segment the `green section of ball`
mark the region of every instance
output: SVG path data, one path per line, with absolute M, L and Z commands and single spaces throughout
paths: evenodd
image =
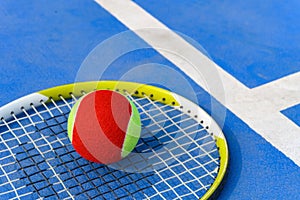
M 126 133 L 126 136 L 123 144 L 122 153 L 122 158 L 126 157 L 135 147 L 140 137 L 141 129 L 141 121 L 139 112 L 134 103 L 130 100 L 129 100 L 132 109 L 131 118 L 130 118 Z
M 78 100 L 72 108 L 68 118 L 68 127 L 67 125 L 68 132 L 68 136 L 71 142 L 72 142 L 73 134 L 73 129 L 75 121 L 76 114 L 78 109 L 77 109 L 80 103 L 80 100 Z

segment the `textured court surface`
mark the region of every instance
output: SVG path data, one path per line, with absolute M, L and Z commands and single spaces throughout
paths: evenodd
M 300 175 L 300 130 L 299 126 L 300 80 L 300 24 L 298 24 L 300 3 L 295 0 L 287 3 L 276 0 L 263 2 L 257 1 L 212 1 L 156 1 L 122 1 L 122 13 L 132 13 L 124 16 L 118 12 L 117 3 L 113 6 L 107 1 L 74 1 L 70 2 L 64 1 L 46 2 L 21 0 L 17 1 L 0 1 L 0 106 L 17 98 L 39 90 L 75 81 L 81 64 L 88 54 L 100 43 L 114 35 L 139 25 L 141 19 L 150 19 L 140 25 L 166 27 L 189 36 L 203 46 L 213 61 L 219 65 L 226 80 L 226 86 L 233 89 L 224 90 L 228 96 L 225 102 L 216 95 L 212 101 L 207 91 L 194 85 L 201 105 L 210 113 L 213 100 L 214 105 L 228 108 L 225 119 L 224 132 L 228 139 L 231 154 L 230 169 L 226 183 L 219 199 L 299 199 Z M 178 64 L 169 56 L 160 54 L 156 48 L 131 52 L 112 63 L 111 69 L 103 77 L 117 79 L 134 66 L 152 63 L 157 63 L 175 68 Z M 155 40 L 136 36 L 133 41 L 151 45 Z M 88 80 L 97 78 L 91 75 L 82 78 Z M 149 74 L 136 74 L 146 79 Z

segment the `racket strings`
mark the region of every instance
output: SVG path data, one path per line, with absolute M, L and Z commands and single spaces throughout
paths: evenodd
M 207 177 L 214 178 L 215 169 L 218 165 L 218 152 L 215 148 L 209 147 L 213 140 L 205 131 L 205 129 L 189 117 L 170 106 L 161 104 L 147 97 L 141 98 L 132 98 L 141 112 L 142 121 L 145 125 L 142 137 L 134 152 L 124 159 L 124 164 L 116 163 L 117 169 L 113 169 L 103 165 L 91 163 L 79 157 L 70 144 L 66 132 L 66 126 L 69 110 L 77 99 L 71 95 L 73 99 L 67 100 L 63 98 L 58 102 L 51 99 L 49 103 L 44 103 L 38 108 L 32 105 L 32 111 L 24 111 L 23 115 L 14 117 L 10 121 L 0 124 L 0 171 L 0 179 L 6 180 L 2 186 L 11 188 L 11 190 L 0 194 L 0 198 L 10 193 L 14 193 L 19 198 L 32 193 L 37 196 L 64 198 L 86 198 L 90 199 L 99 197 L 120 199 L 131 195 L 137 198 L 160 198 L 165 199 L 169 197 L 197 197 L 202 195 L 202 189 L 206 190 L 212 181 L 201 181 Z M 30 182 L 26 186 L 31 187 L 33 191 L 29 192 L 24 186 L 20 186 L 19 181 Z M 14 169 L 7 170 L 1 163 L 12 163 L 6 166 Z M 11 177 L 18 170 L 22 171 L 22 175 Z M 204 163 L 200 163 L 199 158 L 208 157 Z M 125 171 L 129 168 L 133 168 L 135 173 Z M 203 169 L 208 165 L 208 173 Z M 208 155 L 214 155 L 212 160 Z M 10 137 L 3 136 L 10 133 Z M 203 152 L 200 146 L 206 150 Z M 148 157 L 150 151 L 152 156 Z M 192 161 L 193 165 L 188 166 Z M 147 189 L 147 195 L 144 194 Z
M 37 166 L 42 163 L 40 161 L 40 163 L 33 160 L 34 156 L 40 155 L 42 156 L 43 155 L 40 151 L 39 153 L 35 155 L 31 155 L 31 157 L 29 157 L 35 165 L 27 166 L 28 168 L 33 166 L 37 167 L 37 171 L 41 172 L 46 171 L 41 169 Z M 26 135 L 30 136 L 30 133 L 26 133 L 26 131 L 25 129 L 16 117 L 14 115 L 14 119 L 13 121 L 18 123 Z M 27 152 L 35 149 L 39 149 L 39 147 L 34 147 L 32 148 L 27 150 L 23 148 L 24 152 Z M 54 148 L 53 150 L 52 145 L 54 144 L 48 143 L 47 147 L 48 145 L 53 153 Z M 6 125 L 11 133 L 14 134 L 14 133 L 7 123 L 6 124 Z M 31 180 L 30 179 L 31 184 L 30 185 L 36 186 L 34 185 L 40 181 L 36 182 L 35 182 Z M 27 142 L 25 143 L 20 143 L 20 140 L 19 142 L 20 146 L 24 146 L 28 144 L 28 142 Z M 30 177 L 35 175 L 35 173 L 31 174 L 26 174 L 26 177 Z M 53 178 L 51 177 L 45 177 L 44 175 L 43 180 L 48 180 L 49 178 Z M 52 125 L 47 125 L 47 129 L 49 129 L 51 130 Z M 35 188 L 35 189 L 37 192 L 45 188 L 38 188 L 40 189 Z M 29 118 L 31 122 L 33 122 L 27 112 L 26 114 L 28 118 Z M 32 139 L 29 143 L 34 144 L 39 141 L 37 141 L 33 142 Z M 50 170 L 53 171 L 51 165 L 48 165 Z M 27 159 L 26 157 L 25 159 L 18 160 L 21 162 Z M 50 109 L 47 108 L 47 111 L 51 114 Z M 42 139 L 47 142 L 48 140 L 44 138 Z M 41 120 L 42 118 L 44 122 L 45 120 L 41 116 L 40 114 Z M 48 187 L 52 185 L 53 184 L 47 184 Z M 36 126 L 37 131 L 40 132 L 40 131 Z M 56 158 L 60 158 L 60 156 L 55 156 Z M 65 187 L 64 190 L 64 191 L 68 191 Z M 61 123 L 56 123 L 59 125 L 61 125 Z M 56 173 L 54 176 L 58 177 Z M 62 181 L 59 183 L 63 185 Z M 24 169 L 22 168 L 24 167 L 20 166 L 21 169 Z M 32 123 L 32 125 L 35 125 L 35 123 Z M 18 139 L 18 137 L 16 136 L 14 137 Z M 41 135 L 43 137 L 44 137 L 42 133 Z M 48 152 L 43 152 L 44 154 Z M 12 152 L 11 155 L 14 155 Z M 47 159 L 44 160 L 47 162 Z M 53 129 L 52 132 L 54 133 Z M 71 194 L 68 195 L 71 196 Z M 56 134 L 58 133 L 57 131 Z
M 72 188 L 72 186 L 68 186 L 64 183 L 68 181 L 68 179 L 64 179 L 60 178 L 65 174 L 68 174 L 68 176 L 70 179 L 74 179 L 77 183 L 78 181 L 78 186 L 83 189 L 82 185 L 85 182 L 80 182 L 75 175 L 70 169 L 66 168 L 66 171 L 61 173 L 54 171 L 53 176 L 52 174 L 48 179 L 56 178 L 55 183 L 50 183 L 47 185 L 53 187 L 54 184 L 59 184 L 64 187 L 62 189 L 57 191 L 53 188 L 52 189 L 51 193 L 47 193 L 49 194 L 45 198 L 53 196 L 59 197 L 59 194 L 63 192 L 68 191 Z M 45 161 L 41 161 L 42 163 L 46 161 L 47 163 L 47 161 L 51 162 L 51 160 L 59 159 L 58 160 L 63 164 L 58 164 L 54 167 L 56 168 L 69 164 L 77 163 L 77 160 L 75 159 L 67 161 L 65 160 L 63 156 L 57 153 L 59 150 L 60 152 L 61 147 L 57 147 L 59 148 L 53 148 L 52 151 L 54 154 L 52 158 L 46 158 Z M 68 196 L 72 197 L 71 193 L 68 193 Z M 55 134 L 53 130 L 49 129 Z M 51 166 L 50 162 L 48 165 Z M 39 190 L 46 189 L 44 188 L 43 188 Z M 61 142 L 59 139 L 58 141 L 61 143 Z M 44 181 L 43 179 L 39 181 Z M 69 154 L 70 156 L 73 154 Z
M 56 191 L 53 187 L 53 184 L 49 181 L 53 181 L 50 179 L 56 179 L 57 182 L 63 187 L 62 190 L 58 190 L 57 194 L 64 191 L 70 196 L 72 196 L 64 182 L 60 177 L 56 171 L 51 163 L 50 163 L 53 158 L 49 158 L 45 156 L 49 152 L 56 154 L 54 158 L 58 158 L 63 164 L 63 161 L 57 153 L 53 147 L 55 145 L 54 141 L 53 143 L 49 142 L 49 135 L 47 139 L 33 122 L 31 117 L 25 113 L 32 124 L 35 128 L 37 133 L 39 132 L 40 139 L 37 140 L 41 141 L 42 140 L 44 144 L 43 146 L 39 146 L 38 143 L 32 135 L 28 132 L 26 130 L 16 116 L 13 116 L 15 120 L 25 133 L 28 137 L 29 141 L 25 143 L 20 143 L 21 148 L 28 144 L 32 144 L 32 148 L 23 148 L 25 154 L 25 158 L 28 154 L 31 161 L 31 165 L 25 166 L 22 167 L 23 171 L 29 171 L 25 169 L 34 167 L 37 171 L 42 172 L 38 174 L 42 176 L 39 180 L 38 178 L 33 179 L 30 177 L 35 177 L 37 174 L 34 173 L 25 175 L 30 179 L 28 186 L 33 186 L 35 190 L 40 196 L 46 195 L 40 192 L 51 187 L 51 191 Z M 38 182 L 45 182 L 42 187 L 36 188 Z M 43 152 L 43 147 L 46 146 L 49 148 L 48 152 Z M 39 162 L 34 158 L 38 156 L 44 159 Z M 47 125 L 48 129 L 54 133 L 52 128 L 56 126 L 51 126 Z M 39 164 L 46 164 L 46 169 L 42 169 Z M 51 172 L 51 176 L 47 176 L 43 173 L 45 172 Z M 49 113 L 52 114 L 52 113 L 44 103 L 43 104 Z M 63 144 L 59 139 L 58 141 L 62 146 Z M 57 121 L 58 127 L 61 123 Z M 58 132 L 56 131 L 55 133 L 58 134 L 63 131 Z M 42 120 L 45 122 L 46 124 L 46 120 Z M 49 195 L 45 196 L 49 198 Z M 28 159 L 23 159 L 26 160 Z
M 180 130 L 184 133 L 185 133 L 187 132 L 183 129 L 182 128 L 180 124 L 183 122 L 184 122 L 184 120 L 177 122 L 175 122 L 174 118 L 170 117 L 167 113 L 162 110 L 163 109 L 156 104 L 154 102 L 153 105 L 154 106 L 160 111 L 162 111 L 159 113 L 161 113 L 169 120 Z M 206 151 L 201 145 L 197 145 L 197 147 L 198 147 L 204 152 L 213 160 L 215 159 L 207 152 Z M 187 137 L 192 141 L 194 141 L 194 138 L 191 138 L 189 134 L 186 134 Z M 149 99 L 149 97 L 146 96 L 145 98 L 147 98 L 151 103 L 151 99 Z M 186 120 L 191 120 L 188 118 L 186 118 Z M 170 134 L 169 133 L 165 131 L 166 134 Z M 215 163 L 218 164 L 218 162 Z M 197 144 L 199 143 L 194 143 Z M 179 143 L 178 145 L 180 146 Z
M 110 187 L 108 183 L 102 177 L 106 175 L 100 174 L 99 173 L 93 165 L 89 162 L 87 162 L 86 167 L 88 164 L 91 169 L 87 172 L 83 170 L 81 170 L 82 174 L 84 177 L 88 177 L 88 172 L 95 172 L 98 174 L 92 179 L 87 179 L 83 181 L 77 179 L 75 174 L 70 169 L 66 168 L 68 170 L 64 173 L 72 174 L 68 178 L 63 181 L 68 181 L 72 179 L 73 179 L 78 183 L 76 186 L 76 184 L 68 188 L 69 190 L 75 188 L 78 190 L 77 186 L 80 186 L 81 190 L 81 191 L 85 191 L 84 195 L 87 195 L 86 198 L 92 199 L 97 197 L 101 195 L 105 195 L 106 193 L 110 193 L 114 194 L 114 197 L 118 198 L 113 191 L 113 188 Z M 67 120 L 67 116 L 53 100 L 51 98 L 51 100 L 53 104 L 64 117 L 65 119 L 65 123 Z M 76 165 L 77 166 L 81 166 L 78 161 L 81 158 L 76 158 L 72 153 L 68 155 L 72 156 L 71 157 L 70 162 L 75 161 Z M 94 189 L 98 191 L 95 193 L 99 194 L 95 196 L 88 196 L 88 193 L 86 193 L 86 192 L 90 190 L 94 190 Z M 70 102 L 70 103 L 62 97 L 60 97 L 64 103 L 70 110 L 71 108 L 70 104 L 72 104 L 75 102 Z M 101 178 L 103 182 L 104 183 L 97 186 L 92 180 L 98 179 L 96 178 Z M 84 188 L 84 184 L 88 184 L 86 183 L 91 183 L 93 186 L 89 189 Z M 100 188 L 105 184 L 108 189 L 107 191 L 101 191 Z M 54 118 L 61 129 L 65 129 L 62 125 L 62 123 L 58 122 L 57 118 Z M 61 163 L 65 163 L 64 162 L 58 155 L 56 157 L 60 159 Z M 127 195 L 131 194 L 130 193 L 127 189 Z M 56 131 L 51 130 L 54 135 Z M 51 111 L 52 110 L 48 108 L 45 108 L 49 111 Z M 51 112 L 51 117 L 55 115 Z M 114 176 L 113 173 L 108 173 L 113 176 Z M 45 103 L 43 107 L 47 107 Z M 65 139 L 69 139 L 66 136 Z M 73 149 L 72 152 L 76 152 Z M 74 194 L 73 192 L 73 196 L 76 196 Z
M 168 116 L 168 112 L 174 111 L 177 109 L 173 108 L 167 111 L 163 110 L 166 106 L 158 106 L 156 101 L 152 101 L 146 95 L 144 99 L 148 99 L 149 105 L 153 105 L 154 108 L 159 111 L 157 115 L 152 115 L 141 106 L 140 105 L 140 109 L 143 111 L 140 113 L 144 113 L 149 117 L 143 120 L 151 119 L 153 123 L 150 125 L 145 127 L 145 129 L 150 130 L 148 129 L 152 126 L 156 126 L 157 128 L 156 130 L 148 131 L 148 134 L 149 133 L 156 132 L 159 130 L 164 132 L 166 136 L 170 136 L 172 134 L 182 133 L 182 136 L 176 136 L 176 140 L 173 140 L 179 147 L 184 145 L 197 144 L 198 149 L 199 148 L 214 161 L 216 159 L 212 157 L 210 153 L 205 150 L 202 146 L 197 143 L 195 143 L 195 139 L 200 140 L 197 138 L 192 138 L 193 136 L 192 135 L 200 131 L 205 130 L 204 128 L 198 128 L 199 124 L 197 123 L 193 123 L 185 127 L 183 127 L 182 123 L 186 122 L 191 120 L 191 117 L 182 117 L 186 114 L 180 112 L 179 114 L 172 117 Z M 177 141 L 185 137 L 186 137 L 191 140 L 190 141 L 179 145 Z M 204 145 L 207 145 L 214 142 L 214 139 L 209 135 L 207 134 L 202 138 L 199 139 L 211 138 L 213 139 L 209 142 L 204 143 Z M 176 126 L 177 130 L 170 132 L 169 132 L 165 130 L 171 127 L 172 126 Z M 156 120 L 155 118 L 161 115 L 165 118 L 162 120 Z M 163 126 L 161 125 L 169 121 L 173 123 L 168 124 Z M 133 97 L 129 97 L 137 104 L 138 104 L 138 100 L 137 102 Z M 196 130 L 188 131 L 188 129 L 193 129 L 191 128 L 196 128 Z M 176 118 L 180 118 L 180 120 L 175 121 Z M 160 137 L 155 139 L 160 140 Z M 217 160 L 215 163 L 218 164 Z M 153 109 L 149 111 L 153 111 L 154 109 Z
M 23 187 L 19 188 L 15 188 L 17 187 L 14 185 L 18 185 L 16 183 L 22 180 L 22 178 L 12 179 L 11 177 L 7 177 L 7 184 L 8 182 L 13 189 L 13 193 L 14 192 L 16 197 L 21 198 L 19 197 L 25 196 L 31 193 L 31 192 L 23 194 L 21 193 L 20 192 L 21 189 L 27 186 L 27 185 L 24 184 Z M 16 171 L 16 173 L 19 173 L 19 170 L 23 170 L 22 171 L 29 180 L 31 182 L 32 180 L 30 179 L 31 175 L 26 172 L 26 169 L 24 172 L 24 167 L 20 164 L 23 160 L 19 160 L 21 161 L 17 162 L 18 168 L 16 168 L 15 163 L 10 163 L 10 166 L 7 167 L 12 168 L 14 168 Z M 2 120 L 14 136 L 15 136 L 14 132 L 12 130 L 8 125 L 5 120 Z M 13 152 L 11 152 L 11 156 L 13 156 L 15 160 L 17 155 L 18 156 L 19 153 L 16 153 L 16 157 Z M 21 149 L 25 152 L 27 152 L 26 148 L 23 147 L 23 145 L 18 146 L 23 148 Z M 33 186 L 36 191 L 37 189 L 35 185 L 34 184 Z M 31 156 L 29 159 L 30 159 L 33 161 L 34 161 Z M 16 139 L 18 140 L 18 138 L 16 135 Z M 26 159 L 28 158 L 24 159 L 24 160 L 28 160 Z M 30 165 L 29 167 L 31 167 Z M 6 172 L 5 170 L 4 172 Z M 39 169 L 38 170 L 39 172 Z
M 181 120 L 175 122 L 175 118 L 182 118 L 184 114 L 180 113 L 177 115 L 170 117 L 167 112 L 163 110 L 165 106 L 158 106 L 157 102 L 152 101 L 149 97 L 145 96 L 145 98 L 150 103 L 145 105 L 149 106 L 150 105 L 156 109 L 150 109 L 146 111 L 144 107 L 140 107 L 141 113 L 145 113 L 149 119 L 153 122 L 152 126 L 156 126 L 158 127 L 156 131 L 159 130 L 164 132 L 164 137 L 169 136 L 174 140 L 170 141 L 175 143 L 175 147 L 171 148 L 169 147 L 160 153 L 156 153 L 156 151 L 153 151 L 154 155 L 151 157 L 156 157 L 160 158 L 160 162 L 156 163 L 156 165 L 161 165 L 162 162 L 165 167 L 166 165 L 168 171 L 172 173 L 172 176 L 168 178 L 164 178 L 160 177 L 162 180 L 156 184 L 160 184 L 162 182 L 169 186 L 168 188 L 174 192 L 177 196 L 181 196 L 172 188 L 180 187 L 181 185 L 185 185 L 185 188 L 189 190 L 193 195 L 197 196 L 192 188 L 188 186 L 189 183 L 199 179 L 199 177 L 197 177 L 192 173 L 190 173 L 192 179 L 189 181 L 182 181 L 181 179 L 175 171 L 173 171 L 172 167 L 167 166 L 172 166 L 168 161 L 169 160 L 173 162 L 178 160 L 178 164 L 173 165 L 175 167 L 181 166 L 186 171 L 196 170 L 200 167 L 206 172 L 205 175 L 201 176 L 200 179 L 210 176 L 214 179 L 216 177 L 216 173 L 215 169 L 218 168 L 218 165 L 219 158 L 212 158 L 211 153 L 218 151 L 214 147 L 212 151 L 207 151 L 200 145 L 196 142 L 197 146 L 193 149 L 200 148 L 204 152 L 200 157 L 204 155 L 209 155 L 210 160 L 204 164 L 198 161 L 194 156 L 190 155 L 188 150 L 181 148 L 185 145 L 195 144 L 195 140 L 189 135 L 191 134 L 181 127 L 181 124 L 185 122 L 190 120 L 190 118 L 184 118 Z M 178 153 L 178 149 L 183 152 L 181 154 L 188 153 L 191 159 L 196 162 L 199 166 L 192 168 L 187 168 L 184 164 L 191 161 L 189 160 L 182 162 L 176 158 L 182 156 Z M 175 132 L 180 132 L 184 134 L 174 139 L 171 135 L 175 133 L 166 131 L 167 127 L 168 128 L 175 125 L 177 129 Z M 180 183 L 174 187 L 175 186 L 171 187 L 168 183 L 169 180 L 174 178 L 174 177 L 181 181 Z M 204 184 L 200 181 L 197 182 L 201 185 L 198 190 L 207 190 L 210 186 L 210 184 Z M 179 140 L 184 137 L 186 140 L 186 136 L 190 140 L 189 142 L 181 143 L 179 144 L 177 140 Z M 211 170 L 206 168 L 206 166 L 212 163 L 213 161 L 217 166 Z M 153 115 L 149 114 L 152 110 L 157 110 L 159 111 L 157 115 Z M 155 118 L 161 115 L 166 118 L 163 120 L 156 120 Z M 168 121 L 172 121 L 171 125 L 163 126 L 162 124 Z M 131 98 L 136 104 L 143 99 L 138 99 L 138 101 L 131 97 Z M 195 123 L 187 127 L 187 129 L 195 126 Z M 205 138 L 210 138 L 210 135 L 204 135 Z M 205 129 L 201 129 L 193 132 L 192 133 L 198 132 Z M 161 138 L 156 138 L 157 142 L 161 140 Z M 167 152 L 167 156 L 161 156 Z M 210 143 L 215 143 L 214 142 L 213 138 Z M 162 171 L 156 174 L 160 175 Z M 152 131 L 148 131 L 148 133 L 152 133 Z M 208 143 L 204 143 L 204 145 L 210 144 Z M 173 149 L 176 153 L 174 155 Z M 169 190 L 165 190 L 166 193 Z M 175 110 L 175 108 L 170 110 Z M 148 129 L 149 127 L 144 128 Z
M 103 180 L 103 184 L 99 185 L 98 188 L 101 188 L 101 186 L 105 186 L 104 185 L 110 189 L 105 192 L 106 191 L 98 191 L 98 194 L 105 195 L 107 193 L 109 193 L 114 194 L 115 198 L 119 198 L 119 197 L 115 195 L 113 188 L 110 188 L 109 185 L 110 182 Z M 98 174 L 98 176 L 96 176 L 101 178 L 106 176 L 104 175 L 109 175 L 114 177 L 114 180 L 116 180 L 121 177 L 115 177 L 113 173 L 109 173 L 105 174 Z M 126 191 L 125 196 L 127 196 L 131 194 L 133 192 L 130 192 L 125 186 L 124 189 Z M 141 190 L 145 189 L 145 187 L 143 187 L 139 189 L 135 192 L 139 192 Z M 63 99 L 62 99 L 65 104 L 69 104 L 67 101 Z M 46 105 L 43 106 L 49 111 L 51 111 Z M 93 185 L 93 188 L 97 188 L 97 186 L 95 185 Z M 54 103 L 55 107 L 59 108 L 56 103 L 55 105 Z M 58 123 L 61 127 L 61 122 L 60 124 L 57 120 L 57 125 Z M 53 116 L 55 115 L 51 112 L 51 116 Z M 66 115 L 64 115 L 66 120 L 68 120 L 67 119 Z M 64 113 L 60 111 L 62 110 L 60 109 L 59 109 L 60 113 Z M 131 184 L 134 183 L 133 178 Z M 68 105 L 69 109 L 71 107 Z M 74 157 L 71 159 L 74 160 Z M 71 189 L 72 189 L 72 187 L 68 188 Z M 141 179 L 145 177 L 140 178 Z M 95 197 L 94 195 L 93 199 Z M 49 124 L 48 126 L 50 127 Z M 129 175 L 128 177 L 130 177 Z M 137 180 L 139 180 L 138 178 Z M 88 181 L 90 181 L 89 179 Z M 73 187 L 75 187 L 74 185 Z
M 20 190 L 26 186 L 23 185 L 19 187 L 16 185 L 14 184 L 20 179 L 16 178 L 17 179 L 10 177 L 12 176 L 19 171 L 14 166 L 14 159 L 12 159 L 12 157 L 14 158 L 13 152 L 12 151 L 7 144 L 8 143 L 1 142 L 1 149 L 5 149 L 3 150 L 1 150 L 0 155 L 1 153 L 0 162 L 1 162 L 0 167 L 1 171 L 0 180 L 4 181 L 3 182 L 0 186 L 2 187 L 6 187 L 11 188 L 11 190 L 5 191 L 0 195 L 0 197 L 7 194 L 12 193 L 16 194 L 14 195 L 19 195 L 18 192 L 18 190 Z M 4 119 L 0 120 L 6 125 L 7 125 L 6 121 Z M 1 156 L 7 154 L 8 151 L 10 155 L 6 156 Z M 23 194 L 20 194 L 20 196 L 23 196 Z M 2 148 L 4 146 L 7 148 Z M 25 196 L 27 195 L 25 194 L 24 194 Z

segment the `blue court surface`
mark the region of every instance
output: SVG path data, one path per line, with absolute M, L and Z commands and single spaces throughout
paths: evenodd
M 70 1 L 45 1 L 21 0 L 16 1 L 2 0 L 0 6 L 0 107 L 25 95 L 48 88 L 77 81 L 99 80 L 99 73 L 80 74 L 80 70 L 90 54 L 98 45 L 118 34 L 130 31 L 130 42 L 144 47 L 131 50 L 108 63 L 111 67 L 101 75 L 100 79 L 120 79 L 144 81 L 162 79 L 170 87 L 177 83 L 170 77 L 163 77 L 156 71 L 147 74 L 142 70 L 128 73 L 137 66 L 152 65 L 167 66 L 184 76 L 193 87 L 199 103 L 207 112 L 212 114 L 222 127 L 228 142 L 230 153 L 229 172 L 219 199 L 300 199 L 300 85 L 300 22 L 300 2 L 296 0 L 288 1 L 271 0 L 263 1 L 254 0 L 234 1 L 194 1 L 140 0 L 119 2 L 100 0 L 96 2 L 80 0 Z M 161 53 L 154 44 L 162 38 L 147 37 L 147 34 L 139 33 L 138 29 L 159 27 L 169 33 L 175 33 L 183 39 L 180 44 L 185 44 L 187 48 L 194 48 L 205 54 L 215 63 L 222 79 L 225 99 L 199 85 L 189 74 L 184 74 L 181 65 L 166 54 Z M 189 91 L 177 85 L 178 93 L 189 96 Z M 181 45 L 172 46 L 172 51 L 176 54 L 180 54 Z M 101 65 L 105 57 L 93 61 Z M 110 51 L 118 50 L 114 45 Z M 127 49 L 117 43 L 117 47 Z M 221 110 L 220 116 L 217 111 Z

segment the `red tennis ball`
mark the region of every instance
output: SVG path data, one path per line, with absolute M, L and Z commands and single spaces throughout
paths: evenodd
M 133 150 L 137 143 L 140 136 L 141 126 L 140 116 L 134 103 L 120 93 L 108 90 L 98 90 L 85 95 L 77 101 L 71 110 L 68 120 L 68 135 L 76 151 L 83 157 L 88 160 L 95 162 L 106 164 L 117 162 L 129 154 Z

